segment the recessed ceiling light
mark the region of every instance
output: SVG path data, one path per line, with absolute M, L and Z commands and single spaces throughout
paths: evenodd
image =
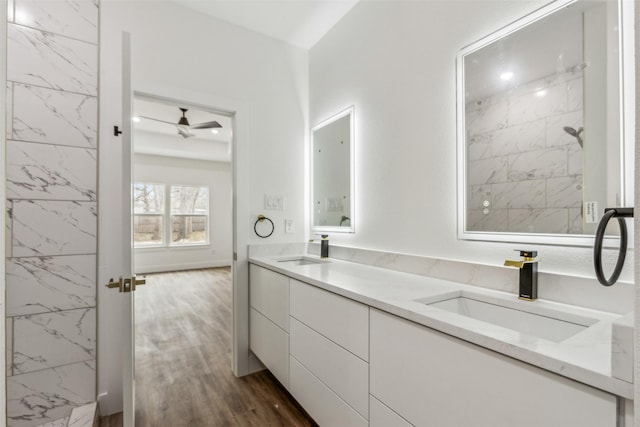
M 535 95 L 538 97 L 543 97 L 547 94 L 547 90 L 545 89 L 539 89 L 535 91 Z
M 513 78 L 514 74 L 513 72 L 509 71 L 505 72 L 503 72 L 500 76 L 501 79 L 504 80 L 509 80 Z
M 141 121 L 140 117 L 134 116 L 133 118 L 132 116 L 132 121 L 136 123 L 140 122 Z
M 216 129 L 211 129 L 211 133 L 216 134 L 217 134 L 220 132 Z

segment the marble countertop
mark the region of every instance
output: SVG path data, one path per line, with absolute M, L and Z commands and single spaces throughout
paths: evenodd
M 324 262 L 299 265 L 281 261 L 304 256 L 252 256 L 249 261 L 255 264 L 403 318 L 569 378 L 628 399 L 633 399 L 633 384 L 611 376 L 612 336 L 611 325 L 620 315 L 539 299 L 534 302 L 521 304 L 536 304 L 536 309 L 560 311 L 574 315 L 598 319 L 597 323 L 561 342 L 554 342 L 430 306 L 424 301 L 437 300 L 439 296 L 457 291 L 465 291 L 501 299 L 508 302 L 518 301 L 514 294 L 408 273 L 334 259 Z M 315 258 L 305 254 L 304 258 Z

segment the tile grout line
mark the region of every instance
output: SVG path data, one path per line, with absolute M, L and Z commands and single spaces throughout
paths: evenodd
M 13 80 L 6 80 L 15 84 L 25 86 L 30 86 L 47 90 L 62 92 L 75 95 L 82 96 L 89 98 L 98 98 L 97 94 L 92 94 L 80 92 L 59 88 L 41 85 L 33 83 L 24 82 Z
M 94 42 L 85 40 L 60 33 L 53 31 L 35 27 L 16 22 L 15 21 L 15 1 L 14 4 L 14 21 L 9 23 L 15 26 L 52 35 L 75 41 L 93 46 L 98 47 L 98 42 Z

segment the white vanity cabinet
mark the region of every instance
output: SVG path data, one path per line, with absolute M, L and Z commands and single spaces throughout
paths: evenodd
M 369 307 L 365 305 L 310 285 L 291 279 L 290 286 L 290 392 L 321 427 L 333 427 L 368 426 L 369 408 Z
M 285 387 L 289 389 L 289 277 L 280 274 L 256 265 L 250 264 L 250 286 L 249 290 L 250 308 L 250 331 L 249 335 L 250 349 Z
M 615 396 L 450 336 L 372 308 L 370 318 L 370 390 L 372 398 L 380 401 L 372 408 L 371 426 L 387 425 L 384 417 L 399 416 L 393 424 L 400 426 L 406 421 L 416 426 L 456 427 L 460 426 L 495 427 L 509 426 L 554 427 L 615 427 L 617 406 Z

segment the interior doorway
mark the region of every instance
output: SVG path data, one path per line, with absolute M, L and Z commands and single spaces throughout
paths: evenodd
M 233 210 L 232 190 L 233 186 L 233 116 L 202 105 L 134 93 L 133 111 L 132 204 L 134 254 L 133 259 L 134 273 L 147 275 L 147 285 L 137 288 L 134 308 L 136 425 L 157 425 L 154 420 L 172 418 L 172 425 L 194 425 L 193 414 L 199 413 L 179 405 L 174 396 L 187 396 L 187 384 L 212 369 L 199 362 L 214 363 L 231 345 L 212 346 L 211 337 L 215 335 L 230 336 L 232 316 Z M 225 371 L 229 371 L 230 357 L 223 357 L 225 366 Z

